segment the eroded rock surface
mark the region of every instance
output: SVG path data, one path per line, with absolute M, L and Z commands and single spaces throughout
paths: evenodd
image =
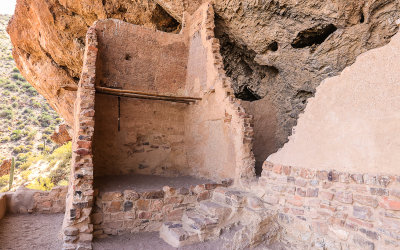
M 59 125 L 51 136 L 52 137 L 50 137 L 52 141 L 59 145 L 62 145 L 72 140 L 72 139 L 69 132 L 70 130 L 70 129 L 66 124 L 63 124 Z
M 73 104 L 76 97 L 76 92 L 82 66 L 85 38 L 88 27 L 92 25 L 98 19 L 114 18 L 123 20 L 132 23 L 166 31 L 176 31 L 179 27 L 179 23 L 168 14 L 158 5 L 152 1 L 146 0 L 133 2 L 128 0 L 119 1 L 111 0 L 80 1 L 76 0 L 51 0 L 47 1 L 41 0 L 19 0 L 16 6 L 15 14 L 10 22 L 7 30 L 14 46 L 13 56 L 19 69 L 26 78 L 50 103 L 53 108 L 71 125 L 72 123 Z
M 353 63 L 358 55 L 370 49 L 387 44 L 398 29 L 396 22 L 400 17 L 400 3 L 395 0 L 342 0 L 331 2 L 312 0 L 293 1 L 289 0 L 248 1 L 230 0 L 215 0 L 215 10 L 217 14 L 216 32 L 221 41 L 222 47 L 221 52 L 224 58 L 227 74 L 233 79 L 236 96 L 249 102 L 246 107 L 255 115 L 255 152 L 257 161 L 261 163 L 270 153 L 274 152 L 285 143 L 300 113 L 304 110 L 308 98 L 314 95 L 315 89 L 323 79 L 338 74 L 347 66 Z M 97 19 L 114 18 L 170 32 L 177 32 L 184 10 L 193 11 L 201 1 L 152 0 L 134 1 L 97 0 L 93 1 L 63 0 L 18 0 L 15 17 L 11 20 L 8 30 L 15 48 L 13 54 L 19 68 L 24 75 L 65 119 L 70 125 L 72 120 L 72 109 L 81 69 L 84 44 L 84 37 L 88 27 Z

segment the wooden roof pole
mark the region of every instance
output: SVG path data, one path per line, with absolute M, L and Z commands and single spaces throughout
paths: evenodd
M 187 103 L 196 102 L 197 100 L 201 100 L 201 98 L 192 97 L 172 96 L 162 95 L 150 93 L 146 93 L 137 91 L 125 90 L 117 89 L 102 87 L 97 86 L 96 89 L 97 92 L 105 94 L 118 96 L 134 98 L 143 99 L 160 100 L 178 102 L 183 103 Z

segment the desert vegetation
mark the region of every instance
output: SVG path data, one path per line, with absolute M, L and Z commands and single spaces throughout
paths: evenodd
M 10 17 L 6 15 L 0 15 L 0 165 L 3 160 L 15 158 L 15 175 L 13 184 L 13 188 L 23 184 L 30 188 L 45 190 L 51 189 L 54 185 L 67 185 L 66 180 L 68 176 L 69 162 L 71 155 L 71 144 L 66 144 L 60 147 L 51 141 L 50 137 L 57 125 L 64 121 L 57 114 L 48 104 L 44 98 L 25 80 L 16 66 L 12 54 L 12 46 L 8 35 L 6 32 L 6 27 Z M 0 192 L 4 191 L 8 191 L 9 175 L 0 176 Z

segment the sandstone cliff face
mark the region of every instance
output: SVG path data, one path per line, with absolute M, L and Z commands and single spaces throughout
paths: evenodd
M 222 43 L 221 51 L 225 61 L 225 69 L 234 82 L 235 96 L 249 102 L 245 105 L 255 117 L 255 154 L 259 162 L 265 160 L 267 155 L 275 151 L 285 143 L 300 113 L 304 110 L 308 98 L 314 95 L 315 89 L 323 79 L 338 74 L 347 66 L 353 63 L 358 55 L 370 49 L 387 44 L 398 29 L 396 22 L 400 17 L 400 3 L 395 0 L 339 0 L 335 1 L 301 0 L 297 1 L 287 0 L 246 1 L 232 0 L 215 0 L 215 8 L 217 15 L 216 32 Z M 94 0 L 18 0 L 15 16 L 11 20 L 8 30 L 15 48 L 13 54 L 18 66 L 24 75 L 65 119 L 70 124 L 72 119 L 72 108 L 81 69 L 84 44 L 84 37 L 88 27 L 97 19 L 114 18 L 170 32 L 177 32 L 184 10 L 194 11 L 201 1 L 151 0 L 134 1 Z
M 67 123 L 72 124 L 73 104 L 76 96 L 77 84 L 79 80 L 82 64 L 86 31 L 98 19 L 114 18 L 121 19 L 128 22 L 167 31 L 175 31 L 180 24 L 171 17 L 158 5 L 151 1 L 146 0 L 133 2 L 128 0 L 119 1 L 81 0 L 51 0 L 47 1 L 41 0 L 19 0 L 16 7 L 15 14 L 10 22 L 7 30 L 14 46 L 13 55 L 18 67 L 26 78 L 49 102 L 56 111 L 63 116 Z

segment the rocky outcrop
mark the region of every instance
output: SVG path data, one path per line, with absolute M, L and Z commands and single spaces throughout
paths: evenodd
M 353 63 L 358 55 L 368 50 L 388 43 L 398 29 L 396 22 L 400 17 L 400 3 L 394 0 L 359 0 L 323 2 L 317 0 L 281 1 L 272 0 L 262 1 L 216 0 L 215 4 L 216 18 L 216 32 L 222 43 L 221 49 L 227 73 L 233 80 L 233 87 L 237 97 L 249 101 L 247 105 L 255 117 L 255 151 L 258 162 L 262 162 L 270 153 L 274 152 L 286 142 L 299 115 L 304 109 L 308 98 L 314 95 L 315 89 L 323 79 L 338 74 L 347 66 Z M 72 108 L 81 71 L 83 51 L 85 45 L 84 36 L 89 26 L 97 19 L 114 18 L 171 32 L 178 30 L 182 17 L 182 12 L 195 10 L 201 1 L 147 0 L 138 2 L 107 0 L 100 1 L 54 0 L 18 0 L 16 12 L 9 25 L 8 30 L 15 48 L 13 54 L 19 68 L 23 74 L 64 118 L 70 125 L 72 120 Z
M 72 125 L 73 104 L 76 97 L 77 86 L 82 68 L 83 55 L 85 44 L 85 36 L 88 28 L 95 21 L 99 19 L 114 18 L 123 20 L 131 23 L 143 25 L 166 31 L 175 31 L 180 24 L 171 17 L 157 4 L 148 0 L 133 2 L 128 0 L 118 1 L 112 0 L 104 1 L 52 0 L 48 1 L 24 0 L 19 0 L 16 6 L 15 14 L 9 24 L 7 31 L 10 35 L 14 47 L 13 56 L 19 69 L 26 78 L 49 102 L 52 107 L 66 120 L 68 124 Z
M 4 160 L 0 166 L 0 177 L 6 175 L 10 173 L 11 165 L 12 164 L 11 160 Z
M 66 124 L 63 124 L 59 125 L 51 136 L 51 140 L 57 144 L 60 145 L 62 145 L 72 140 L 72 139 L 70 135 L 68 126 Z

